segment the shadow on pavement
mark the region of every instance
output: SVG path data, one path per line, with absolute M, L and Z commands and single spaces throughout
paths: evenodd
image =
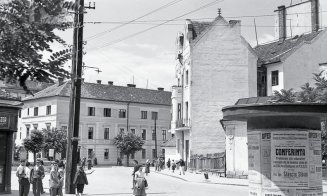
M 85 194 L 83 195 L 88 196 L 103 195 L 131 195 L 131 192 L 127 193 L 110 193 L 104 194 L 106 193 L 96 194 Z M 148 195 L 155 195 L 168 194 L 177 193 L 175 192 L 161 192 L 153 193 L 149 192 L 151 193 L 145 193 Z

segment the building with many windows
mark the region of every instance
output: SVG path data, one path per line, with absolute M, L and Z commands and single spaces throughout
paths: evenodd
M 81 104 L 80 111 L 79 141 L 81 157 L 87 157 L 93 154 L 97 159 L 99 164 L 115 164 L 120 153 L 113 143 L 113 139 L 117 134 L 131 132 L 142 137 L 145 142 L 143 150 L 130 157 L 144 163 L 148 159 L 152 160 L 155 156 L 163 153 L 161 149 L 161 144 L 172 137 L 168 131 L 170 127 L 171 115 L 171 93 L 160 88 L 158 90 L 142 89 L 130 84 L 126 87 L 113 85 L 111 81 L 107 84 L 102 84 L 99 80 L 98 83 L 83 83 L 82 86 Z M 68 129 L 69 98 L 71 87 L 70 82 L 59 81 L 59 82 L 23 100 L 24 105 L 19 120 L 19 126 L 17 134 L 16 144 L 20 145 L 23 139 L 29 136 L 30 132 L 35 129 L 46 129 L 57 128 Z M 157 154 L 155 148 L 155 139 L 157 139 Z M 154 118 L 157 118 L 155 127 Z
M 209 154 L 225 153 L 225 132 L 219 121 L 222 117 L 222 108 L 229 105 L 233 105 L 240 97 L 256 96 L 257 77 L 256 73 L 257 57 L 250 45 L 245 40 L 241 35 L 241 22 L 234 20 L 227 21 L 220 15 L 211 22 L 203 22 L 187 20 L 185 24 L 185 31 L 177 35 L 176 70 L 175 75 L 176 81 L 176 85 L 172 87 L 172 133 L 175 133 L 176 143 L 176 153 L 179 158 L 183 158 L 189 164 L 191 155 L 205 156 Z M 246 132 L 239 137 L 242 144 L 241 148 L 245 150 L 238 152 L 238 156 L 247 158 L 243 151 L 247 151 L 246 140 Z M 244 129 L 244 123 L 240 123 Z

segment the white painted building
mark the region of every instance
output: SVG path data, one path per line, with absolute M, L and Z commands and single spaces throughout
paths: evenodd
M 270 43 L 258 45 L 254 49 L 259 59 L 258 62 L 258 96 L 271 96 L 275 90 L 279 91 L 282 89 L 289 89 L 293 88 L 296 91 L 300 90 L 301 86 L 308 82 L 312 85 L 314 84 L 313 73 L 319 73 L 327 70 L 327 56 L 325 51 L 327 50 L 327 37 L 326 28 L 321 28 L 327 24 L 327 19 L 324 19 L 324 23 L 321 23 L 323 19 L 322 15 L 326 14 L 327 6 L 327 1 L 311 0 L 287 7 L 283 6 L 278 7 L 278 21 L 276 29 L 276 35 L 278 31 L 278 40 Z M 290 29 L 289 26 L 285 25 L 288 21 L 294 20 L 297 16 L 302 18 L 296 20 L 296 26 Z M 296 14 L 294 13 L 311 13 L 309 14 Z M 325 12 L 321 12 L 322 8 Z M 307 27 L 305 29 L 300 27 Z
M 161 88 L 157 90 L 144 89 L 136 88 L 134 84 L 127 87 L 115 86 L 112 83 L 104 84 L 82 83 L 81 105 L 80 110 L 79 144 L 81 147 L 81 157 L 87 157 L 94 153 L 97 158 L 99 164 L 115 164 L 119 155 L 119 151 L 113 143 L 113 138 L 119 133 L 128 131 L 140 136 L 145 140 L 143 150 L 138 152 L 130 158 L 144 162 L 148 159 L 152 160 L 155 156 L 154 114 L 158 114 L 158 119 L 156 123 L 157 137 L 158 156 L 162 155 L 161 144 L 171 138 L 171 134 L 168 131 L 170 127 L 171 115 L 171 93 L 166 91 Z M 68 129 L 68 123 L 70 82 L 60 82 L 23 100 L 24 105 L 19 120 L 19 126 L 16 141 L 16 145 L 20 145 L 23 139 L 27 137 L 33 129 L 43 130 L 41 129 L 59 128 Z
M 219 16 L 211 22 L 201 22 L 186 20 L 184 33 L 178 33 L 177 40 L 176 77 L 176 84 L 172 89 L 172 133 L 175 133 L 176 139 L 176 152 L 178 156 L 190 163 L 190 155 L 204 155 L 225 152 L 226 148 L 225 137 L 225 132 L 219 121 L 222 117 L 222 108 L 229 105 L 233 105 L 240 97 L 247 97 L 256 96 L 257 90 L 257 76 L 256 72 L 257 58 L 253 50 L 241 35 L 241 22 L 233 20 L 227 21 L 221 16 Z M 243 148 L 247 149 L 246 140 L 241 140 L 239 145 Z M 238 124 L 233 124 L 233 126 L 238 126 Z

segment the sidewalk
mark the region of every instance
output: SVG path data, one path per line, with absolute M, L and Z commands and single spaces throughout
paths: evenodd
M 212 175 L 211 172 L 208 174 L 209 179 L 207 180 L 205 180 L 204 175 L 203 173 L 198 173 L 192 172 L 194 173 L 186 172 L 185 171 L 185 175 L 179 175 L 179 171 L 175 169 L 175 173 L 172 173 L 172 170 L 165 169 L 161 171 L 160 172 L 152 170 L 151 171 L 159 174 L 169 176 L 183 180 L 189 182 L 205 183 L 214 184 L 232 185 L 235 186 L 248 186 L 248 179 L 242 179 L 232 178 L 220 177 L 215 174 Z
M 185 175 L 179 175 L 179 171 L 175 169 L 175 173 L 172 173 L 172 170 L 165 169 L 161 171 L 160 172 L 152 170 L 150 171 L 152 172 L 176 178 L 184 181 L 191 182 L 201 183 L 216 184 L 228 185 L 237 186 L 248 186 L 248 179 L 228 178 L 224 177 L 220 177 L 215 174 L 213 174 L 209 173 L 209 179 L 205 181 L 204 174 L 202 173 L 195 173 L 185 172 Z M 327 192 L 327 179 L 323 179 L 325 180 L 322 180 L 324 193 Z

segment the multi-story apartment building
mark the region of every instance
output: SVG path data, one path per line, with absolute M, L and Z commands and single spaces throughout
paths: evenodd
M 114 137 L 120 133 L 124 133 L 131 132 L 142 137 L 145 142 L 143 150 L 135 154 L 130 158 L 145 162 L 147 158 L 152 160 L 156 155 L 155 146 L 155 136 L 157 136 L 157 141 L 158 155 L 162 155 L 161 147 L 162 143 L 170 139 L 171 135 L 168 131 L 170 127 L 171 115 L 171 92 L 164 91 L 162 87 L 157 90 L 142 89 L 130 84 L 128 87 L 116 86 L 111 83 L 103 84 L 99 80 L 98 83 L 82 83 L 81 105 L 80 110 L 79 141 L 81 157 L 87 157 L 94 154 L 97 159 L 99 164 L 116 164 L 117 157 L 120 156 L 119 151 L 113 143 Z M 28 137 L 31 131 L 35 129 L 42 130 L 42 129 L 59 128 L 67 129 L 68 125 L 69 103 L 69 99 L 71 88 L 70 82 L 60 82 L 43 90 L 23 100 L 24 105 L 21 111 L 21 115 L 19 119 L 19 128 L 17 135 L 16 144 L 19 145 L 24 138 Z M 157 115 L 156 126 L 156 135 L 154 120 Z
M 201 22 L 186 20 L 184 33 L 179 33 L 177 37 L 176 85 L 172 87 L 172 131 L 176 136 L 176 145 L 177 155 L 185 160 L 190 161 L 190 155 L 204 155 L 225 152 L 225 135 L 224 130 L 219 121 L 222 117 L 222 108 L 229 105 L 233 105 L 240 97 L 256 96 L 257 90 L 257 77 L 256 73 L 257 57 L 250 45 L 245 40 L 241 35 L 241 22 L 235 20 L 227 21 L 220 15 L 211 22 Z M 236 156 L 248 158 L 242 152 L 247 150 L 246 143 L 246 132 L 239 136 L 243 146 Z M 242 122 L 240 126 L 245 126 Z

